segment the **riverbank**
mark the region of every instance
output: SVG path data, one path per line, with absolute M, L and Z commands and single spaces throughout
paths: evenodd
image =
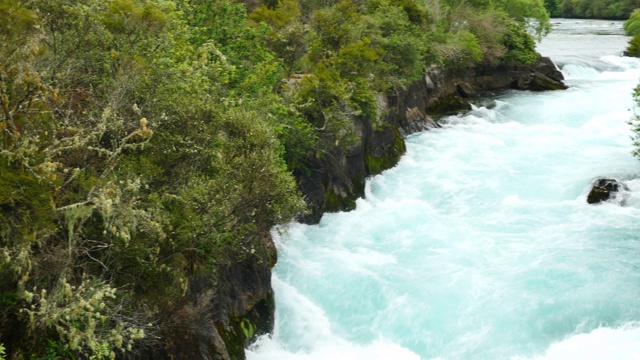
M 378 122 L 367 122 L 357 118 L 353 119 L 357 139 L 356 144 L 346 151 L 338 146 L 322 159 L 313 158 L 308 161 L 312 164 L 308 172 L 297 174 L 298 183 L 307 203 L 310 213 L 303 217 L 302 221 L 309 224 L 317 223 L 325 212 L 348 211 L 354 208 L 356 199 L 364 196 L 364 186 L 366 179 L 396 165 L 406 148 L 403 136 L 419 131 L 439 127 L 436 119 L 440 116 L 471 109 L 469 100 L 481 96 L 489 96 L 501 91 L 509 89 L 539 91 L 564 89 L 563 76 L 549 58 L 541 57 L 532 65 L 477 66 L 457 71 L 443 71 L 436 67 L 428 69 L 424 77 L 405 89 L 378 96 Z

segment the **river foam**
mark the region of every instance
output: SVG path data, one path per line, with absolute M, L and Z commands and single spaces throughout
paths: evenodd
M 570 359 L 593 360 L 617 360 L 636 359 L 640 358 L 640 326 L 636 323 L 629 323 L 615 329 L 605 327 L 596 329 L 586 334 L 576 334 L 563 341 L 555 343 L 548 348 L 543 356 L 537 357 L 532 360 L 563 360 Z

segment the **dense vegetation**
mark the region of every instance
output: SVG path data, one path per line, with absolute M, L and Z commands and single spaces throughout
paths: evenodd
M 625 55 L 628 56 L 640 57 L 640 9 L 635 9 L 627 20 L 623 24 L 626 35 L 634 37 L 629 41 L 629 45 L 625 51 Z
M 640 9 L 635 9 L 627 20 L 623 24 L 626 35 L 634 37 L 629 41 L 629 45 L 625 51 L 625 55 L 630 56 L 636 57 L 640 57 Z
M 537 57 L 529 26 L 540 36 L 548 30 L 548 15 L 540 1 L 378 0 L 266 0 L 260 3 L 213 0 L 0 0 L 0 287 L 0 341 L 12 358 L 111 358 L 134 353 L 136 349 L 154 346 L 165 317 L 184 295 L 187 284 L 194 275 L 215 279 L 218 266 L 250 257 L 259 262 L 265 237 L 274 224 L 287 222 L 305 210 L 292 173 L 305 173 L 308 159 L 324 156 L 332 146 L 348 147 L 353 141 L 352 118 L 377 121 L 376 93 L 401 88 L 419 78 L 428 64 L 455 69 L 477 64 L 530 63 Z
M 553 18 L 554 17 L 581 18 L 610 19 L 624 20 L 628 18 L 634 9 L 640 7 L 640 1 L 636 0 L 544 0 L 545 6 Z

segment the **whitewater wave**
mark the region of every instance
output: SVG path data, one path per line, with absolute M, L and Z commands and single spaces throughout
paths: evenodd
M 635 360 L 640 359 L 640 324 L 633 322 L 617 328 L 600 327 L 588 333 L 576 334 L 571 336 L 564 340 L 552 344 L 542 355 L 531 357 L 515 356 L 510 360 Z M 263 336 L 247 350 L 247 360 L 254 360 L 370 360 L 420 360 L 420 356 L 397 344 L 379 339 L 368 345 L 360 345 L 351 343 L 342 339 L 333 339 L 333 341 L 321 344 L 310 350 L 289 351 L 286 347 L 266 336 Z M 451 360 L 446 357 L 438 357 L 431 360 Z
M 396 344 L 382 340 L 378 340 L 368 345 L 358 345 L 339 339 L 319 345 L 310 350 L 303 350 L 295 352 L 289 351 L 277 342 L 267 337 L 263 337 L 247 350 L 247 360 L 325 360 L 329 359 L 334 360 L 420 360 L 419 356 L 411 351 Z
M 598 328 L 588 333 L 574 335 L 562 341 L 552 344 L 542 356 L 531 358 L 531 360 L 633 360 L 640 359 L 640 324 L 636 322 L 630 322 L 618 328 L 612 328 L 604 327 Z M 513 360 L 522 360 L 525 358 L 516 358 Z

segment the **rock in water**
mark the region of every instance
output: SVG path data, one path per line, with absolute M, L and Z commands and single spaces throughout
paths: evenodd
M 568 88 L 563 82 L 564 78 L 562 74 L 548 57 L 540 57 L 533 65 L 516 67 L 517 80 L 515 83 L 515 88 L 523 90 L 541 91 L 548 90 L 563 90 Z
M 629 191 L 628 190 L 627 186 L 614 179 L 608 178 L 598 178 L 593 181 L 592 189 L 588 195 L 587 200 L 588 204 L 596 204 L 616 197 L 617 194 L 621 189 Z

